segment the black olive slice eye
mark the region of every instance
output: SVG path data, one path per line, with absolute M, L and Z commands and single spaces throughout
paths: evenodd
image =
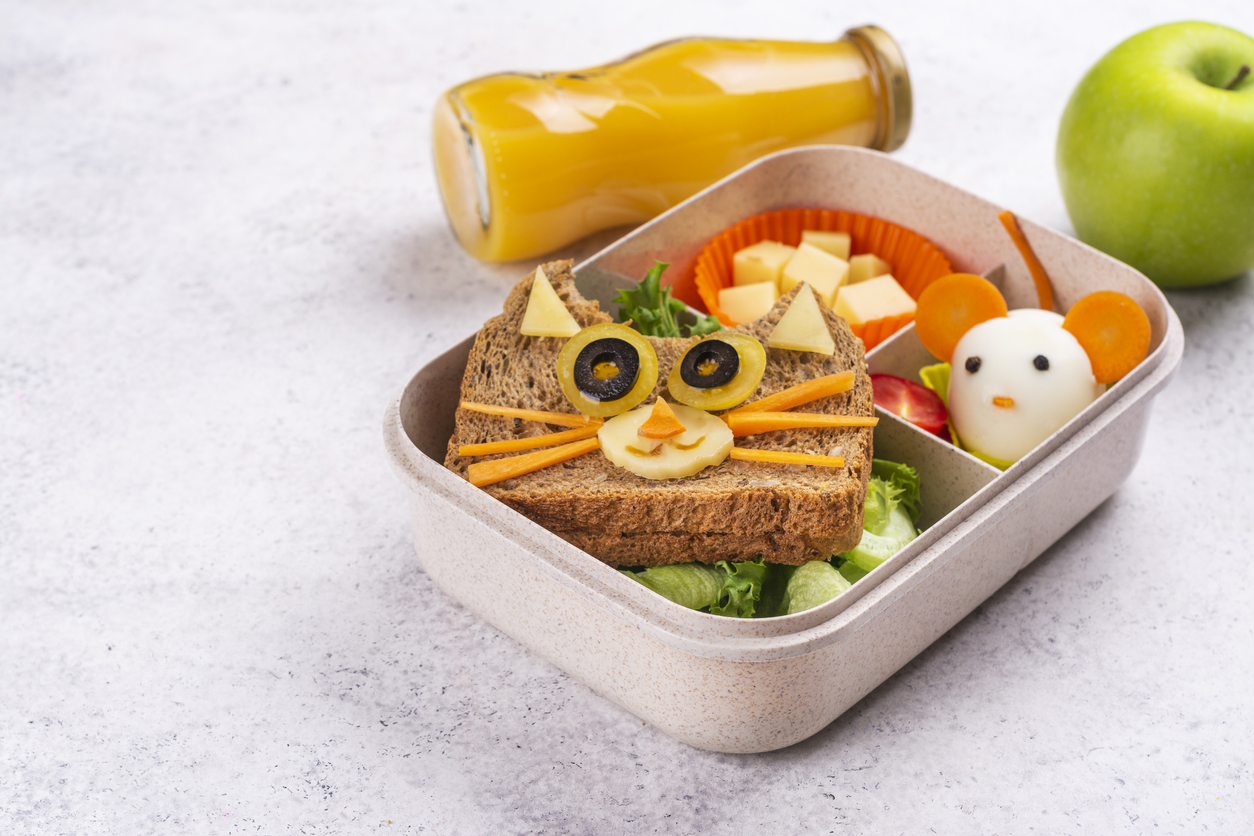
M 1048 358 L 1043 355 L 1038 355 L 1033 359 L 1033 364 L 1036 369 L 1040 371 L 1044 371 L 1048 370 L 1050 366 Z
M 707 389 L 723 385 L 734 379 L 740 368 L 740 355 L 733 346 L 719 339 L 707 339 L 697 344 L 683 356 L 680 366 L 681 379 L 690 386 L 699 389 Z
M 973 374 L 978 372 L 981 366 L 982 362 L 981 358 L 978 356 L 970 356 L 965 362 L 965 368 L 967 372 Z
M 555 370 L 559 384 L 568 400 L 583 414 L 607 419 L 635 408 L 653 392 L 658 380 L 658 363 L 656 351 L 646 337 L 629 327 L 618 323 L 599 323 L 585 328 L 568 340 L 559 352 Z
M 604 402 L 617 400 L 628 394 L 633 388 L 640 371 L 640 358 L 638 350 L 625 340 L 610 337 L 593 340 L 581 350 L 576 358 L 573 371 L 575 383 L 581 393 L 591 401 Z
M 667 387 L 671 397 L 680 403 L 707 411 L 728 409 L 742 403 L 756 391 L 764 375 L 766 364 L 766 352 L 761 342 L 747 335 L 723 332 L 716 336 L 706 337 L 688 348 L 681 359 L 673 365 L 668 378 Z

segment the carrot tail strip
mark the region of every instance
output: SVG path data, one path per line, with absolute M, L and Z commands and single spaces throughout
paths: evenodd
M 594 437 L 556 447 L 536 451 L 508 458 L 474 463 L 469 466 L 468 473 L 470 482 L 477 487 L 482 487 L 549 467 L 592 451 L 599 448 L 599 439 Z
M 487 414 L 536 421 L 560 426 L 577 427 L 586 427 L 592 424 L 600 426 L 601 419 L 581 414 L 552 412 L 483 404 L 465 401 L 461 401 L 460 407 L 467 410 Z
M 491 455 L 499 453 L 509 453 L 557 445 L 592 437 L 599 432 L 600 424 L 593 424 L 585 427 L 543 435 L 475 444 L 463 445 L 458 448 L 458 455 L 466 457 Z
M 1027 265 L 1036 286 L 1040 308 L 1051 311 L 1054 307 L 1052 288 L 1048 275 L 1043 266 L 1035 254 L 1022 231 L 1015 215 L 1008 210 L 997 215 L 999 219 L 1009 234 L 1016 247 Z
M 767 450 L 733 447 L 729 454 L 730 458 L 738 460 L 768 463 L 812 465 L 838 468 L 844 466 L 845 462 L 843 457 L 828 456 Z
M 734 437 L 738 437 L 777 430 L 824 427 L 875 427 L 879 418 L 815 413 L 776 412 L 751 412 L 742 414 L 729 414 L 726 419 Z
M 842 393 L 851 389 L 854 385 L 855 375 L 853 371 L 847 371 L 814 379 L 793 386 L 732 411 L 729 415 L 756 412 L 768 412 L 783 411 L 812 402 L 821 398 Z

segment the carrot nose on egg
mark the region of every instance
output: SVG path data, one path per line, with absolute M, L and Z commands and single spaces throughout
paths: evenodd
M 1014 399 L 1010 397 L 995 396 L 992 400 L 994 406 L 1005 408 L 1010 408 L 1014 406 Z
M 637 430 L 637 435 L 644 438 L 655 439 L 665 439 L 679 435 L 686 431 L 686 427 L 681 423 L 671 408 L 660 396 L 656 401 L 649 417 Z

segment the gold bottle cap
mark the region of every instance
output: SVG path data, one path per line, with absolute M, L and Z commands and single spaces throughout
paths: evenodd
M 863 53 L 871 67 L 878 86 L 879 126 L 870 147 L 889 153 L 903 145 L 910 131 L 912 116 L 912 94 L 909 76 L 903 55 L 896 43 L 883 29 L 872 24 L 849 29 L 844 36 Z

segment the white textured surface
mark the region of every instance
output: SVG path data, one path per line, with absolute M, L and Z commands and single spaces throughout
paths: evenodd
M 427 121 L 437 93 L 464 78 L 500 69 L 583 67 L 688 32 L 816 38 L 873 19 L 899 39 L 914 76 L 917 121 L 900 158 L 1035 220 L 1068 230 L 1052 167 L 1053 132 L 1070 87 L 1106 48 L 1153 23 L 1198 16 L 1254 32 L 1249 3 L 1002 6 L 900 3 L 890 8 L 841 3 L 704 5 L 636 2 L 613 7 L 440 8 L 386 0 L 362 3 L 57 3 L 11 0 L 0 9 L 0 634 L 0 831 L 8 833 L 673 832 L 677 833 L 842 832 L 1242 832 L 1254 818 L 1254 573 L 1249 562 L 1254 455 L 1248 436 L 1254 316 L 1250 275 L 1213 290 L 1169 294 L 1189 339 L 1181 374 L 1157 402 L 1141 464 L 1120 492 L 932 648 L 811 741 L 769 756 L 713 756 L 676 743 L 565 678 L 443 597 L 413 565 L 402 490 L 386 470 L 377 427 L 381 409 L 410 372 L 493 314 L 522 267 L 478 265 L 446 233 L 428 164 Z

